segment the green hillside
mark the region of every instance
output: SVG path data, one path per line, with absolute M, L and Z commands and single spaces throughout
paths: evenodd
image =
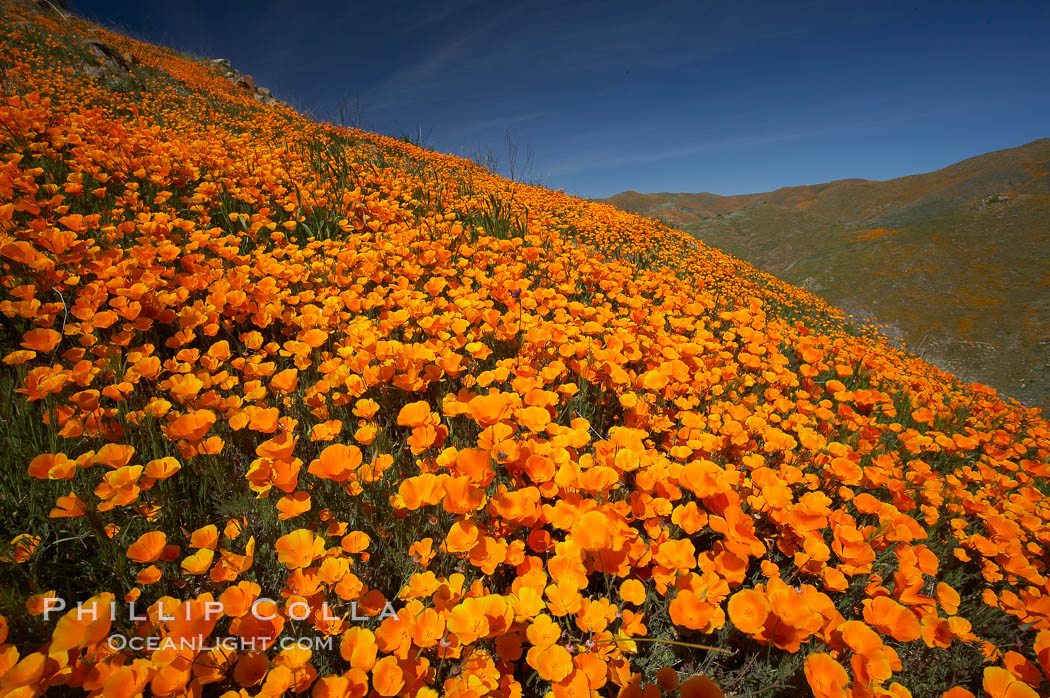
M 968 381 L 980 381 L 1024 402 L 1045 407 L 1050 403 L 1050 212 L 1050 138 L 972 158 L 937 171 L 881 182 L 853 179 L 738 196 L 624 192 L 606 200 L 625 210 L 650 216 L 687 231 L 790 282 L 799 284 L 858 316 L 879 318 L 888 334 L 902 339 L 910 349 Z

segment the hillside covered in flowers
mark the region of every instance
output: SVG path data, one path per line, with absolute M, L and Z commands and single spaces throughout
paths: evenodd
M 1050 501 L 1050 428 L 1040 413 L 956 378 L 890 345 L 874 327 L 856 327 L 814 296 L 652 220 L 500 178 L 469 162 L 386 137 L 316 122 L 229 82 L 215 66 L 102 30 L 34 2 L 0 3 L 0 512 L 0 695 L 183 696 L 798 696 L 1039 696 L 1050 692 Z

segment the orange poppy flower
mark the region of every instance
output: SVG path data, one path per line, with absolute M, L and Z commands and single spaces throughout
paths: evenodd
M 27 473 L 34 478 L 53 480 L 70 480 L 77 474 L 77 461 L 70 460 L 63 452 L 56 454 L 40 454 L 31 461 Z
M 219 597 L 225 615 L 232 618 L 242 616 L 249 612 L 251 606 L 261 593 L 261 587 L 253 582 L 243 581 L 228 587 Z
M 1003 665 L 1012 674 L 1023 681 L 1030 686 L 1037 687 L 1042 683 L 1043 677 L 1038 667 L 1018 652 L 1012 650 L 1005 653 L 1002 658 Z
M 290 569 L 299 569 L 309 565 L 324 553 L 325 547 L 323 538 L 314 536 L 312 532 L 307 529 L 299 529 L 278 538 L 274 546 L 277 553 L 278 561 L 284 564 Z
M 316 460 L 312 461 L 308 467 L 308 473 L 324 479 L 328 479 L 338 482 L 345 482 L 350 476 L 361 464 L 363 460 L 363 454 L 357 446 L 342 444 L 332 444 L 324 449 Z
M 612 530 L 612 525 L 609 519 L 602 511 L 591 511 L 578 518 L 571 528 L 573 539 L 584 551 L 596 551 L 613 549 L 614 541 Z
M 276 408 L 271 408 L 265 409 L 249 407 L 248 412 L 249 419 L 247 426 L 250 430 L 262 433 L 273 433 L 277 430 L 280 416 L 280 411 Z
M 57 331 L 43 328 L 37 328 L 24 333 L 21 346 L 27 349 L 42 352 L 50 352 L 60 343 L 62 336 Z
M 310 348 L 315 349 L 323 345 L 328 339 L 328 333 L 320 329 L 313 328 L 306 331 L 300 336 L 300 340 L 308 345 Z
M 164 480 L 169 478 L 176 474 L 182 467 L 180 463 L 173 457 L 165 457 L 150 461 L 145 465 L 144 472 L 146 476 L 158 480 Z
M 34 249 L 31 243 L 23 241 L 16 241 L 5 244 L 0 250 L 0 254 L 8 258 L 32 268 L 45 268 L 48 264 L 48 260 L 42 255 Z
M 521 638 L 517 632 L 498 635 L 495 639 L 496 652 L 501 659 L 511 662 L 517 662 L 524 654 Z
M 804 663 L 804 673 L 815 698 L 845 698 L 849 695 L 846 690 L 850 680 L 846 670 L 830 655 L 826 653 L 813 653 L 808 655 Z
M 679 592 L 670 603 L 669 608 L 671 620 L 676 625 L 705 632 L 711 630 L 716 624 L 720 627 L 721 623 L 718 622 L 717 607 L 690 590 L 686 589 Z
M 412 639 L 417 646 L 425 648 L 435 646 L 445 635 L 445 619 L 434 609 L 426 608 L 415 618 L 412 628 Z
M 371 543 L 371 539 L 367 533 L 360 531 L 353 531 L 343 536 L 341 540 L 341 547 L 347 552 L 351 554 L 360 554 L 366 551 L 369 547 Z
M 256 455 L 265 458 L 270 458 L 276 460 L 281 461 L 291 458 L 297 442 L 297 437 L 289 431 L 281 433 L 274 437 L 260 444 L 256 448 Z
M 37 357 L 37 352 L 28 350 L 16 350 L 6 354 L 3 358 L 3 362 L 8 365 L 22 365 Z
M 510 414 L 511 406 L 510 397 L 506 394 L 496 392 L 488 395 L 478 396 L 469 401 L 468 407 L 473 418 L 483 426 L 489 426 L 503 420 Z
M 89 599 L 76 609 L 71 610 L 61 617 L 53 630 L 50 651 L 55 653 L 92 646 L 102 641 L 109 632 L 111 625 L 111 607 L 115 599 L 112 594 L 103 593 Z M 3 679 L 8 680 L 6 674 Z
M 445 511 L 455 514 L 467 514 L 484 506 L 485 500 L 485 491 L 474 486 L 469 477 L 464 477 L 447 478 L 443 480 L 442 487 L 445 493 L 442 502 Z
M 378 650 L 374 633 L 369 629 L 355 625 L 343 633 L 340 646 L 340 656 L 349 663 L 351 667 L 365 671 L 370 671 L 376 662 Z
M 958 611 L 961 598 L 958 592 L 949 585 L 943 582 L 939 582 L 936 588 L 936 597 L 943 610 L 949 615 L 955 615 Z
M 867 599 L 862 602 L 864 608 L 863 615 L 866 622 L 880 632 L 888 635 L 901 642 L 907 642 L 918 639 L 923 633 L 918 619 L 913 612 L 906 607 L 887 597 L 877 597 L 873 599 Z
M 396 696 L 405 685 L 404 674 L 398 663 L 397 657 L 387 656 L 376 662 L 372 669 L 372 686 L 380 696 Z
M 294 392 L 298 384 L 298 370 L 294 368 L 288 368 L 274 375 L 270 381 L 270 386 L 272 390 L 287 393 Z
M 533 619 L 539 620 L 539 614 L 544 611 L 546 605 L 541 595 L 542 590 L 523 585 L 518 585 L 518 589 L 510 595 L 509 602 L 516 619 L 522 621 Z
M 343 425 L 342 421 L 338 420 L 328 420 L 314 425 L 311 431 L 311 441 L 329 441 L 333 439 L 341 433 Z
M 363 419 L 370 419 L 375 416 L 379 409 L 379 405 L 375 400 L 369 399 L 363 399 L 357 401 L 354 406 L 353 414 Z
M 536 433 L 544 431 L 551 421 L 550 412 L 544 407 L 534 406 L 530 406 L 517 410 L 515 415 L 518 422 L 520 424 L 530 431 Z
M 375 440 L 378 430 L 375 424 L 366 424 L 356 429 L 353 435 L 354 440 L 364 445 L 371 445 Z
M 1009 670 L 999 667 L 986 667 L 983 672 L 982 686 L 988 698 L 1039 698 L 1039 692 L 1017 678 Z
M 184 439 L 191 442 L 200 441 L 217 420 L 215 413 L 210 410 L 204 409 L 188 413 L 173 420 L 168 426 L 168 437 L 174 439 Z
M 592 695 L 590 678 L 586 672 L 578 668 L 574 667 L 566 677 L 558 681 L 552 682 L 552 691 L 554 698 L 579 698 Z
M 756 634 L 762 631 L 770 611 L 770 606 L 764 593 L 755 589 L 745 589 L 737 592 L 731 596 L 727 608 L 729 617 L 734 626 L 742 632 L 750 634 Z
M 479 530 L 476 524 L 469 520 L 465 519 L 460 519 L 453 524 L 441 547 L 451 553 L 468 552 L 477 543 L 479 535 Z
M 154 584 L 162 578 L 163 574 L 162 570 L 155 565 L 149 565 L 148 567 L 144 568 L 137 573 L 135 578 L 137 583 L 145 586 L 146 585 Z
M 319 677 L 310 691 L 312 698 L 347 698 L 351 696 L 364 696 L 368 692 L 367 676 L 359 669 L 352 669 L 345 675 L 332 674 Z
M 41 615 L 45 610 L 45 602 L 49 609 L 56 603 L 54 600 L 57 598 L 55 590 L 51 590 L 30 596 L 25 603 L 26 609 L 30 615 L 35 616 Z M 6 632 L 6 624 L 0 631 L 1 632 Z
M 620 584 L 619 591 L 621 598 L 628 602 L 637 606 L 645 602 L 646 592 L 644 585 L 639 580 L 633 579 L 629 579 Z
M 946 620 L 937 616 L 936 614 L 924 615 L 920 622 L 921 632 L 921 636 L 927 647 L 937 647 L 946 648 L 950 647 L 955 638 Z
M 130 461 L 135 451 L 133 446 L 121 444 L 106 444 L 94 455 L 93 462 L 97 464 L 104 464 L 111 468 L 118 469 L 127 465 Z
M 85 514 L 85 503 L 72 491 L 67 495 L 58 497 L 55 506 L 49 513 L 49 518 L 76 518 Z
M 1050 680 L 1050 630 L 1040 630 L 1036 637 L 1033 647 L 1035 654 L 1044 674 Z
M 233 675 L 234 680 L 242 687 L 249 687 L 261 683 L 266 674 L 269 667 L 269 661 L 266 655 L 260 652 L 249 652 L 240 655 L 234 668 Z
M 724 692 L 709 677 L 700 675 L 690 677 L 681 683 L 678 687 L 678 694 L 679 698 L 724 698 Z
M 126 554 L 127 558 L 140 563 L 152 563 L 159 559 L 164 551 L 167 540 L 166 534 L 161 531 L 153 531 L 142 535 L 128 547 Z
M 560 681 L 568 676 L 573 669 L 572 656 L 565 648 L 557 644 L 542 646 L 533 646 L 526 655 L 526 661 L 537 673 L 544 680 L 555 682 Z
M 972 692 L 962 687 L 954 687 L 941 694 L 941 698 L 976 698 Z
M 456 636 L 461 644 L 470 644 L 489 634 L 490 624 L 483 605 L 480 600 L 473 598 L 468 598 L 453 607 L 446 620 L 448 631 Z
M 277 517 L 281 520 L 287 520 L 303 514 L 311 509 L 311 496 L 306 492 L 300 491 L 296 491 L 279 499 L 275 507 L 279 513 Z
M 881 637 L 862 621 L 847 621 L 839 626 L 837 630 L 841 635 L 844 643 L 854 652 L 870 659 L 878 658 L 882 654 L 883 646 Z
M 405 405 L 400 411 L 397 418 L 397 423 L 399 426 L 412 427 L 421 427 L 429 423 L 432 415 L 429 403 L 425 401 L 419 401 Z
M 216 526 L 212 525 L 207 525 L 196 530 L 191 534 L 189 547 L 194 548 L 205 548 L 214 550 L 218 541 L 218 531 Z
M 214 550 L 207 548 L 202 548 L 189 557 L 183 559 L 180 565 L 184 572 L 190 575 L 197 575 L 204 574 L 210 567 L 214 557 Z
M 246 518 L 239 521 L 235 518 L 230 518 L 224 527 L 223 533 L 227 538 L 236 539 L 241 533 L 246 525 Z

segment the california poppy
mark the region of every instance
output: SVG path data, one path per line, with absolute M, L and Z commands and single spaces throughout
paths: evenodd
M 143 563 L 150 563 L 160 559 L 165 547 L 167 541 L 167 537 L 165 533 L 161 531 L 153 531 L 142 535 L 128 547 L 126 554 L 128 558 L 136 562 Z
M 61 342 L 61 335 L 55 330 L 43 328 L 37 328 L 24 333 L 21 344 L 24 348 L 45 353 L 53 350 Z
M 278 560 L 290 569 L 296 569 L 307 566 L 325 551 L 324 538 L 316 537 L 309 529 L 298 529 L 277 539 L 275 544 Z
M 809 654 L 804 663 L 804 672 L 808 683 L 816 698 L 844 698 L 848 695 L 846 690 L 850 680 L 846 671 L 836 660 L 826 653 L 820 652 Z
M 761 631 L 769 614 L 770 607 L 765 595 L 761 591 L 753 589 L 746 589 L 737 592 L 730 597 L 728 608 L 729 619 L 737 629 L 744 633 L 755 634 Z

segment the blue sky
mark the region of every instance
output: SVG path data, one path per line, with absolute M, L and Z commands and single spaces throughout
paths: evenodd
M 390 135 L 422 132 L 431 148 L 464 156 L 490 146 L 505 166 L 504 133 L 509 127 L 522 157 L 529 141 L 535 152 L 533 174 L 547 186 L 583 196 L 607 196 L 623 190 L 746 193 L 850 177 L 885 179 L 937 169 L 970 156 L 1050 136 L 1050 2 L 823 2 L 501 2 L 461 0 L 450 2 L 244 2 L 72 0 L 74 12 L 144 39 L 211 57 L 225 57 L 279 97 L 318 118 L 337 122 L 340 100 L 359 101 L 364 124 Z

